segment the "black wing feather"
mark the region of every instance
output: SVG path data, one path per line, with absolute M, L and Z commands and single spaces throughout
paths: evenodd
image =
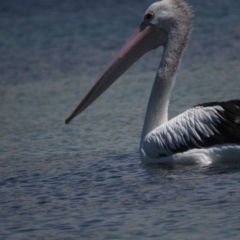
M 186 143 L 175 149 L 171 149 L 172 153 L 176 153 L 183 152 L 193 149 L 199 148 L 210 147 L 219 144 L 240 144 L 240 100 L 232 100 L 225 102 L 211 102 L 200 104 L 193 107 L 213 107 L 220 106 L 225 110 L 223 111 L 217 110 L 220 117 L 220 122 L 215 125 L 217 132 L 213 132 L 215 133 L 209 137 L 205 136 L 203 133 L 196 129 L 196 131 L 200 137 L 201 141 L 196 138 L 194 139 L 195 143 L 190 139 L 190 141 L 187 136 L 182 135 L 183 141 Z
M 238 143 L 240 143 L 240 100 L 230 100 L 232 101 L 222 102 L 213 102 L 205 103 L 195 106 L 198 107 L 209 107 L 220 106 L 225 110 L 223 111 L 218 111 L 219 116 L 221 116 L 220 122 L 214 127 L 217 129 L 218 133 L 217 132 L 212 136 L 208 138 L 204 136 L 202 136 L 203 142 L 206 143 L 205 147 L 209 147 L 216 144 Z

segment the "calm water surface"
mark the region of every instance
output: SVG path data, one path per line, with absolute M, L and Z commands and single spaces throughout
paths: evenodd
M 170 239 L 239 239 L 240 227 L 240 163 L 208 166 L 145 166 L 140 164 L 138 149 L 141 130 L 147 102 L 156 70 L 160 61 L 161 49 L 149 53 L 140 60 L 116 83 L 88 109 L 68 126 L 64 126 L 64 119 L 68 116 L 114 55 L 139 24 L 145 10 L 152 1 L 113 1 L 107 0 L 101 1 L 11 0 L 1 0 L 0 5 L 0 137 L 0 239 Z M 195 16 L 192 36 L 184 56 L 170 103 L 170 118 L 195 104 L 206 101 L 239 98 L 240 80 L 239 56 L 240 48 L 240 2 L 232 0 L 226 1 L 217 0 L 201 2 L 196 0 L 188 0 L 189 4 L 193 7 Z

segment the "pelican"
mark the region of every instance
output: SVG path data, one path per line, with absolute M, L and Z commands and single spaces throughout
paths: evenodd
M 143 128 L 140 143 L 140 158 L 142 163 L 198 164 L 209 164 L 215 162 L 240 160 L 240 100 L 234 100 L 223 102 L 210 102 L 197 105 L 168 121 L 168 113 L 169 99 L 175 82 L 176 74 L 178 68 L 191 31 L 191 21 L 192 17 L 191 10 L 187 3 L 182 0 L 163 0 L 154 3 L 149 7 L 145 13 L 141 24 L 100 76 L 90 90 L 70 116 L 64 121 L 67 124 L 90 105 L 94 101 L 112 84 L 136 61 L 142 56 L 149 51 L 157 48 L 163 45 L 163 52 L 159 67 L 157 71 L 148 104 Z

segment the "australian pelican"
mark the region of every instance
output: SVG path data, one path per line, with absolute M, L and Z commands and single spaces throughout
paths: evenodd
M 168 108 L 170 95 L 175 82 L 176 73 L 191 30 L 191 21 L 192 15 L 189 6 L 182 0 L 163 0 L 152 4 L 147 10 L 140 26 L 110 63 L 106 69 L 74 111 L 65 121 L 67 124 L 85 109 L 94 101 L 112 84 L 138 59 L 147 52 L 160 46 L 164 47 L 162 58 L 156 75 L 148 105 L 140 143 L 140 158 L 143 163 L 169 163 L 173 164 L 182 163 L 198 163 L 207 164 L 227 160 L 240 160 L 240 100 L 235 100 L 224 102 L 213 102 L 200 104 L 189 109 L 173 119 L 168 120 Z

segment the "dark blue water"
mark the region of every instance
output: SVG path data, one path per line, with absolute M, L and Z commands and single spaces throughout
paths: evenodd
M 68 126 L 64 126 L 64 120 L 70 113 L 114 55 L 139 24 L 145 9 L 153 2 L 148 0 L 140 1 L 97 1 L 11 0 L 1 0 L 0 5 L 0 193 L 0 239 L 7 239 L 195 239 L 238 239 L 240 219 L 240 167 L 238 163 L 232 164 L 204 166 L 141 166 L 138 151 L 139 141 L 146 105 L 155 73 L 160 61 L 161 49 L 149 53 L 140 60 L 116 83 L 87 110 Z M 223 100 L 239 98 L 240 78 L 240 26 L 239 22 L 240 10 L 240 1 L 203 1 L 189 0 L 189 4 L 193 7 L 195 16 L 193 33 L 184 56 L 170 103 L 170 118 L 193 105 L 204 101 Z

